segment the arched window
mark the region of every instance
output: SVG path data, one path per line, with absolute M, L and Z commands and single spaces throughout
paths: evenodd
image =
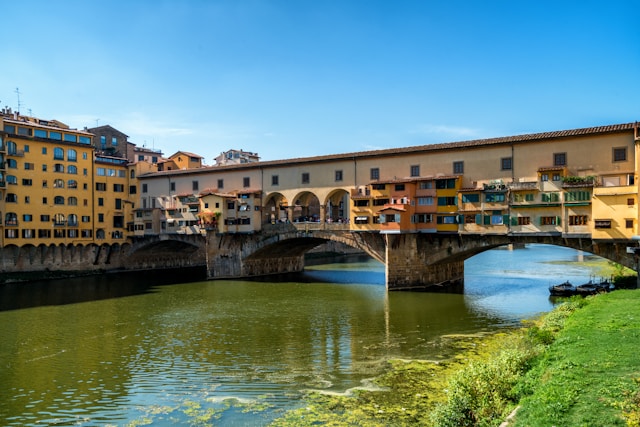
M 68 197 L 67 202 L 68 205 L 73 206 L 77 206 L 77 198 L 72 196 L 70 197 Z
M 11 169 L 17 169 L 17 161 L 14 159 L 7 159 L 7 167 Z
M 18 219 L 17 214 L 12 212 L 8 212 L 5 216 L 5 225 L 12 226 L 17 226 L 18 224 Z
M 76 189 L 78 185 L 76 180 L 68 180 L 67 184 L 67 188 L 72 189 Z
M 100 229 L 96 230 L 96 238 L 99 239 L 104 239 L 105 237 L 105 231 L 103 229 Z
M 55 172 L 59 172 L 63 173 L 65 172 L 65 168 L 63 164 L 56 163 L 55 165 L 54 163 L 54 170 Z
M 70 174 L 77 174 L 77 167 L 74 165 L 69 165 L 67 168 L 67 173 Z
M 17 177 L 12 175 L 7 175 L 6 180 L 7 184 L 17 184 Z
M 65 201 L 63 196 L 55 196 L 54 200 L 54 204 L 57 205 L 64 205 L 64 203 Z
M 59 147 L 55 147 L 54 150 L 54 160 L 64 160 L 64 151 L 63 149 Z
M 53 187 L 56 188 L 64 188 L 64 181 L 61 179 L 55 179 L 53 183 Z
M 78 225 L 77 216 L 76 214 L 70 214 L 68 217 L 68 218 L 67 222 L 69 226 L 76 226 Z
M 72 149 L 68 149 L 67 152 L 67 160 L 70 161 L 77 161 L 77 154 L 76 150 Z
M 17 154 L 17 145 L 15 142 L 11 141 L 7 141 L 7 152 L 9 155 L 13 155 Z
M 58 213 L 53 216 L 53 219 L 54 225 L 59 226 L 64 226 L 65 224 L 65 218 L 64 214 L 62 214 Z
M 135 170 L 132 169 L 130 172 L 130 178 L 133 179 L 135 178 Z

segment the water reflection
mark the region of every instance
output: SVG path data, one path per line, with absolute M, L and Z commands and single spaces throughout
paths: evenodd
M 51 283 L 51 289 L 43 285 L 13 285 L 1 294 L 5 311 L 0 312 L 0 385 L 0 425 L 118 425 L 150 419 L 156 425 L 188 424 L 191 416 L 215 409 L 221 425 L 265 425 L 283 409 L 295 406 L 306 388 L 344 391 L 381 372 L 389 358 L 437 359 L 448 355 L 442 336 L 483 332 L 516 323 L 523 317 L 550 308 L 547 283 L 568 272 L 566 266 L 547 265 L 545 260 L 561 258 L 565 252 L 537 255 L 541 250 L 486 253 L 467 262 L 465 294 L 386 293 L 383 266 L 375 261 L 309 267 L 303 279 L 279 281 L 199 281 L 175 284 L 146 275 L 141 277 L 109 276 Z M 223 411 L 227 398 L 263 405 L 271 409 L 254 413 L 237 408 Z M 96 289 L 93 301 L 86 289 Z M 16 295 L 18 302 L 3 301 Z

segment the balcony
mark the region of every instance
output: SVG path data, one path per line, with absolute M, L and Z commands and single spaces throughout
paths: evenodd
M 513 182 L 508 184 L 508 188 L 515 191 L 522 190 L 538 190 L 538 182 L 536 181 L 529 181 L 527 182 Z
M 576 188 L 593 187 L 597 185 L 597 177 L 593 176 L 580 177 L 578 176 L 566 176 L 562 178 L 562 188 Z

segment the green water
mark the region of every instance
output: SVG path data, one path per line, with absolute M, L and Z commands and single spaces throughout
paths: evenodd
M 367 379 L 380 374 L 389 358 L 437 359 L 449 356 L 445 336 L 486 332 L 517 323 L 521 318 L 551 308 L 546 283 L 536 283 L 535 276 L 527 277 L 517 289 L 510 285 L 486 294 L 484 283 L 496 284 L 504 275 L 497 271 L 495 280 L 487 279 L 486 271 L 475 283 L 472 273 L 467 279 L 465 294 L 385 293 L 383 267 L 374 261 L 361 263 L 328 265 L 308 268 L 307 274 L 294 280 L 262 281 L 200 281 L 172 284 L 169 277 L 139 276 L 106 276 L 29 284 L 6 285 L 0 291 L 0 426 L 49 425 L 112 426 L 141 425 L 266 425 L 285 410 L 299 406 L 306 390 L 317 389 L 339 392 L 367 384 Z M 490 262 L 478 260 L 478 266 L 467 266 L 467 271 L 478 271 Z M 514 311 L 513 306 L 522 305 L 523 288 L 530 303 Z

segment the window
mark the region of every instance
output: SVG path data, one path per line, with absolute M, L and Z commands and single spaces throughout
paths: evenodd
M 6 160 L 7 166 L 8 168 L 13 169 L 17 169 L 17 161 L 14 159 L 8 159 Z
M 113 191 L 116 192 L 124 192 L 124 184 L 113 184 Z
M 405 184 L 395 184 L 394 188 L 396 192 L 397 191 L 404 191 L 405 189 Z
M 433 197 L 418 197 L 418 205 L 421 206 L 429 206 L 433 205 L 434 199 Z
M 591 199 L 591 195 L 589 191 L 574 191 L 570 192 L 566 192 L 565 195 L 565 201 L 567 202 L 582 201 L 587 201 Z
M 43 205 L 47 205 L 48 204 L 48 200 L 47 197 L 43 197 L 42 199 L 42 203 Z
M 608 219 L 596 219 L 594 225 L 596 229 L 610 229 L 611 227 L 612 220 Z
M 57 205 L 63 205 L 65 204 L 65 200 L 63 196 L 55 196 L 54 199 L 54 204 Z
M 69 142 L 77 142 L 77 136 L 72 134 L 64 134 L 64 141 Z
M 69 226 L 77 226 L 78 224 L 77 215 L 75 214 L 70 214 L 68 218 L 67 222 Z
M 137 194 L 137 187 L 134 185 L 133 185 L 129 187 L 129 194 Z
M 335 173 L 335 181 L 338 182 L 343 180 L 343 171 L 341 170 L 336 170 Z
M 477 193 L 473 193 L 471 194 L 463 194 L 462 197 L 462 202 L 465 203 L 478 203 L 480 200 L 480 195 Z
M 90 221 L 90 216 L 82 216 L 81 219 L 82 222 L 85 223 L 89 223 Z
M 142 183 L 142 193 L 147 193 L 148 191 L 148 184 L 144 183 L 143 185 Z
M 22 127 L 18 127 L 18 135 L 29 136 L 33 135 L 32 134 L 32 129 L 30 128 Z
M 59 147 L 55 147 L 54 150 L 54 157 L 53 155 L 54 160 L 64 160 L 64 151 L 63 149 Z
M 50 215 L 46 214 L 42 214 L 41 216 L 40 214 L 40 221 L 43 222 L 49 222 L 50 220 Z
M 246 188 L 250 187 L 250 177 L 243 177 L 243 187 Z
M 17 177 L 12 175 L 7 175 L 6 178 L 6 183 L 9 184 L 13 185 L 17 185 L 18 181 L 17 182 Z
M 57 163 L 59 164 L 54 164 L 54 171 L 59 173 L 63 173 L 65 172 L 65 168 L 63 164 L 61 164 Z
M 18 224 L 18 219 L 17 214 L 12 212 L 8 212 L 5 216 L 5 225 L 12 226 L 17 226 Z
M 98 167 L 96 170 L 97 177 L 98 176 L 106 176 L 106 169 L 103 167 Z
M 456 180 L 455 178 L 451 178 L 449 179 L 442 179 L 436 180 L 436 188 L 439 189 L 454 189 L 456 185 Z
M 541 196 L 541 201 L 545 203 L 552 203 L 559 202 L 560 198 L 559 193 L 542 193 Z
M 222 179 L 218 179 L 217 181 L 217 185 L 218 189 L 223 189 L 224 187 L 224 180 Z
M 419 189 L 429 189 L 433 188 L 433 181 L 423 181 L 419 183 Z
M 565 166 L 567 163 L 566 157 L 566 153 L 554 153 L 553 156 L 553 165 L 556 166 Z
M 96 191 L 106 191 L 106 183 L 96 183 Z
M 526 216 L 527 217 L 518 217 L 517 220 L 517 225 L 521 225 L 519 226 L 526 225 L 530 225 L 531 221 L 530 217 Z
M 272 175 L 271 180 L 271 185 L 274 186 L 278 186 L 279 184 L 279 176 L 277 175 Z
M 73 162 L 77 161 L 77 154 L 76 150 L 72 149 L 68 149 L 67 152 L 67 160 L 69 161 L 73 161 Z
M 99 213 L 98 216 L 98 222 L 103 223 L 104 221 L 104 215 L 103 213 Z
M 462 161 L 455 161 L 457 162 L 453 162 L 453 173 L 456 174 L 463 174 L 464 172 L 464 162 Z
M 370 179 L 372 180 L 376 180 L 380 179 L 380 173 L 379 168 L 371 168 L 370 171 Z
M 572 226 L 582 226 L 587 225 L 588 219 L 589 218 L 585 215 L 570 215 L 569 218 L 569 225 Z
M 613 148 L 613 162 L 619 162 L 626 161 L 627 159 L 627 151 L 626 147 L 621 147 L 617 148 Z
M 488 193 L 486 194 L 485 195 L 485 201 L 489 203 L 495 203 L 504 202 L 505 200 L 505 194 L 503 193 Z
M 62 134 L 59 132 L 50 131 L 49 134 L 49 138 L 52 139 L 57 140 L 61 140 L 62 138 Z
M 414 165 L 410 166 L 410 176 L 412 177 L 416 177 L 420 176 L 420 166 L 418 165 Z
M 433 220 L 432 214 L 413 214 L 411 218 L 411 222 L 414 223 L 431 223 Z
M 232 210 L 236 209 L 235 208 L 235 203 L 233 201 L 229 201 L 228 203 L 227 201 L 227 209 Z
M 67 168 L 67 173 L 70 174 L 77 174 L 77 167 L 74 165 L 69 165 Z
M 192 190 L 194 191 L 198 191 L 199 187 L 199 182 L 197 181 L 192 181 Z
M 544 173 L 546 174 L 541 174 L 541 181 L 545 182 L 549 181 L 549 177 L 548 174 Z
M 634 228 L 633 227 L 634 221 L 633 219 L 626 219 L 625 222 L 625 228 L 630 229 Z
M 98 205 L 99 206 L 104 206 L 104 198 L 101 197 L 97 199 Z
M 457 197 L 453 196 L 448 196 L 450 197 L 438 197 L 438 206 L 453 206 L 457 205 Z
M 437 216 L 436 224 L 455 224 L 456 222 L 456 216 L 449 215 L 451 216 Z
M 372 184 L 371 186 L 373 190 L 385 190 L 386 188 L 386 184 Z
M 355 220 L 355 224 L 368 224 L 369 222 L 369 217 L 367 216 L 356 216 Z
M 115 202 L 115 209 L 120 210 L 122 209 L 122 199 L 116 199 Z
M 367 199 L 358 199 L 354 200 L 354 206 L 357 207 L 365 207 L 369 206 L 369 200 Z
M 16 194 L 12 193 L 7 193 L 6 197 L 5 198 L 5 202 L 10 203 L 16 203 L 18 202 L 18 198 Z
M 112 138 L 111 142 L 112 146 L 117 146 L 118 144 L 118 142 L 117 137 L 112 137 Z
M 310 177 L 309 173 L 302 173 L 301 179 L 301 183 L 304 184 L 309 184 L 310 182 Z
M 558 173 L 553 173 L 552 177 L 552 181 L 557 182 L 561 180 L 561 175 Z
M 501 170 L 511 170 L 512 168 L 512 157 L 501 158 Z
M 103 151 L 106 147 L 106 137 L 105 135 L 101 135 L 100 138 L 100 142 L 101 148 Z M 142 160 L 144 159 L 139 159 Z
M 68 197 L 67 202 L 68 205 L 73 206 L 77 206 L 77 198 L 72 196 L 70 197 Z
M 42 147 L 41 153 L 44 155 L 48 154 L 47 153 L 47 147 Z
M 540 217 L 540 225 L 560 225 L 560 220 L 558 217 L 552 216 L 542 216 L 544 217 Z
M 630 206 L 631 207 L 635 205 L 635 199 L 632 198 L 628 198 L 627 201 L 627 206 Z

